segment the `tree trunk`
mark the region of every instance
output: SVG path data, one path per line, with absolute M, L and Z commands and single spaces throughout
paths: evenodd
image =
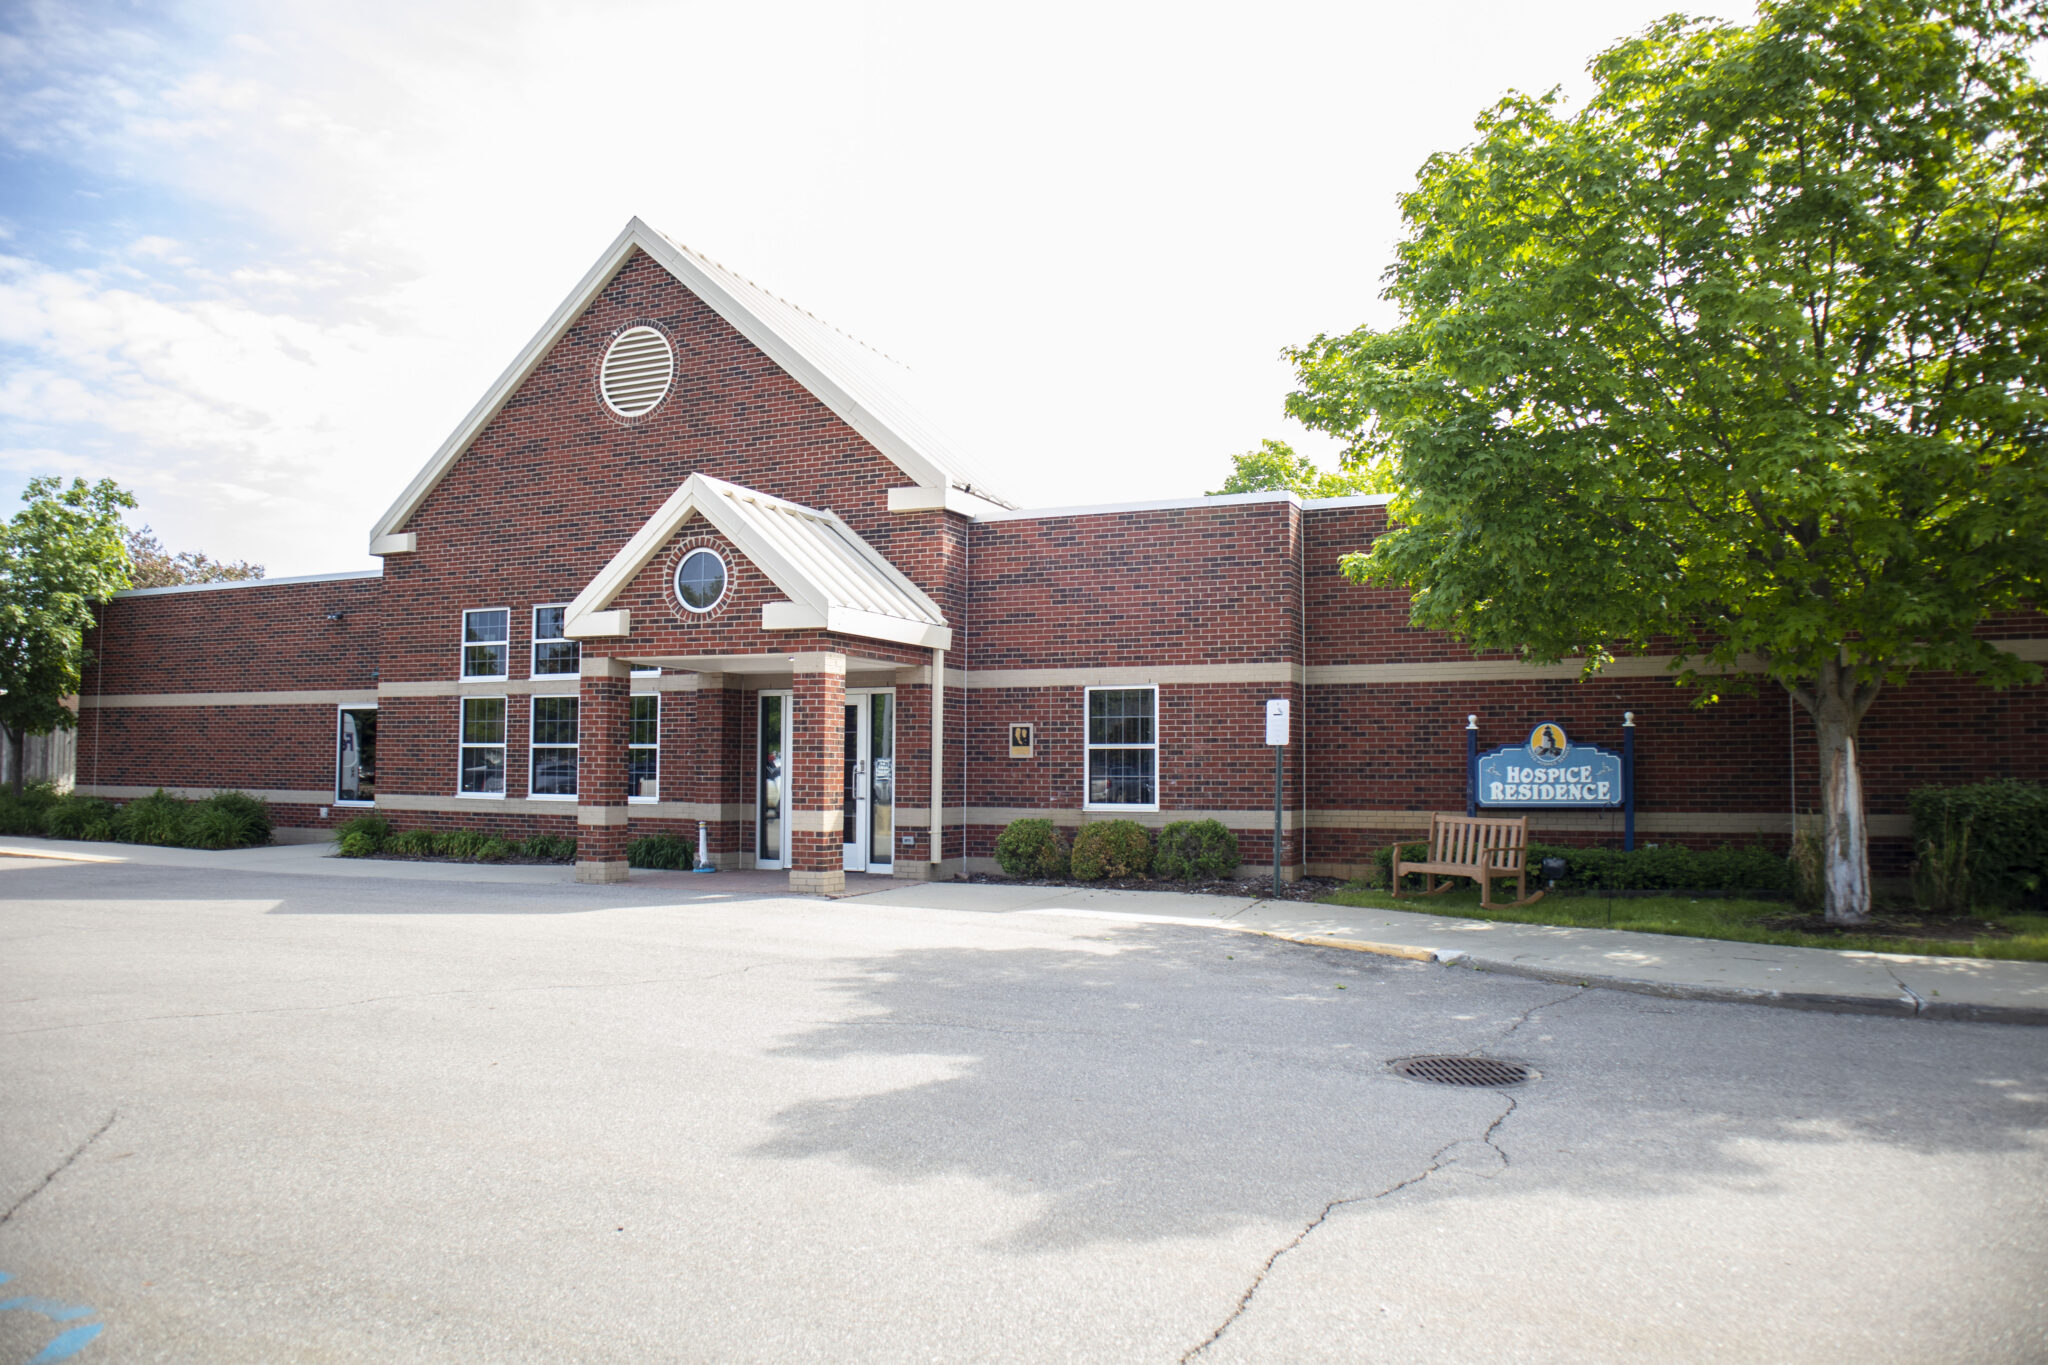
M 1822 874 L 1825 918 L 1832 924 L 1854 925 L 1868 922 L 1872 906 L 1868 837 L 1858 754 L 1860 722 L 1879 691 L 1882 668 L 1871 668 L 1872 680 L 1858 682 L 1856 667 L 1845 662 L 1824 664 L 1821 676 L 1792 691 L 1814 720 L 1819 750 L 1823 821 Z
M 5 734 L 11 763 L 10 789 L 17 799 L 23 795 L 25 782 L 24 765 L 24 746 L 25 736 L 22 732 L 0 725 L 0 734 Z

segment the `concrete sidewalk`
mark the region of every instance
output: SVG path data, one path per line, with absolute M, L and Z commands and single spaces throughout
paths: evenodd
M 849 873 L 846 901 L 982 913 L 1078 916 L 1133 923 L 1161 923 L 1258 934 L 1304 944 L 1357 950 L 1525 977 L 1657 995 L 1831 1011 L 2048 1025 L 2048 963 L 1801 948 L 1600 929 L 1506 923 L 1407 912 L 1187 893 L 962 883 L 925 884 Z M 38 839 L 0 840 L 0 856 L 298 875 L 479 884 L 572 885 L 572 868 L 335 858 L 332 844 L 297 844 L 219 851 Z M 679 900 L 789 897 L 786 873 L 732 870 L 712 876 L 636 869 L 626 886 L 668 894 Z
M 1506 923 L 1385 910 L 1181 893 L 948 884 L 879 893 L 862 899 L 881 903 L 1187 925 L 1259 934 L 1305 944 L 1358 950 L 1538 979 L 1666 996 L 1832 1011 L 2048 1025 L 2048 963 L 1802 948 L 1600 929 Z

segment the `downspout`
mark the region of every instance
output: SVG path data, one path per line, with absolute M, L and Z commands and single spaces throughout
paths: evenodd
M 932 880 L 938 880 L 943 859 L 944 711 L 944 676 L 946 653 L 944 649 L 934 648 L 932 652 L 931 705 L 932 770 L 931 775 L 931 800 Z
M 1307 706 L 1307 639 L 1306 582 L 1309 570 L 1308 518 L 1305 505 L 1299 509 L 1300 539 L 1297 571 L 1300 596 L 1300 644 L 1296 675 L 1299 684 L 1295 690 L 1303 703 L 1298 731 L 1302 740 L 1298 763 L 1300 787 L 1296 813 L 1300 842 L 1300 878 L 1306 878 L 1309 849 L 1307 811 L 1309 763 L 1307 726 L 1309 710 Z

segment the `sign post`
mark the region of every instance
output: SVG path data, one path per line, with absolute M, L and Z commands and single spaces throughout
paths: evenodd
M 1634 752 L 1635 726 L 1633 712 L 1624 712 L 1624 753 L 1621 782 L 1623 794 L 1625 827 L 1624 840 L 1624 851 L 1633 851 L 1635 847 L 1634 770 Z
M 1289 744 L 1290 728 L 1290 701 L 1284 698 L 1268 700 L 1266 704 L 1266 744 L 1274 749 L 1275 761 L 1273 856 L 1273 897 L 1279 899 L 1281 891 L 1283 832 L 1283 750 Z

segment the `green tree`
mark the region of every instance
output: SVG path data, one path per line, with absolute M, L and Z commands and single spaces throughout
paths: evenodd
M 1363 493 L 1392 491 L 1391 474 L 1385 460 L 1371 460 L 1334 472 L 1321 470 L 1311 459 L 1297 454 L 1288 443 L 1265 438 L 1258 449 L 1232 456 L 1233 468 L 1223 487 L 1206 496 L 1265 491 L 1292 491 L 1304 499 L 1340 497 Z
M 165 550 L 152 528 L 144 526 L 126 531 L 126 543 L 131 569 L 131 587 L 147 588 L 221 582 L 261 580 L 265 573 L 264 566 L 246 561 L 215 560 L 201 552 L 190 551 L 173 553 Z
M 1345 562 L 1354 579 L 1409 589 L 1415 623 L 1542 662 L 1577 657 L 1594 673 L 1617 650 L 1677 649 L 1679 678 L 1713 700 L 1714 679 L 1752 668 L 1787 688 L 1815 720 L 1823 772 L 1825 911 L 1840 924 L 1867 918 L 1871 891 L 1858 755 L 1859 723 L 1880 691 L 1920 669 L 1953 670 L 1998 686 L 2038 680 L 2040 671 L 1976 633 L 1985 618 L 2048 601 L 2047 231 L 2048 101 L 2027 65 L 2048 5 L 1977 0 L 1767 0 L 1750 28 L 1668 18 L 1593 60 L 1596 95 L 1569 117 L 1556 96 L 1510 96 L 1480 118 L 1473 146 L 1429 159 L 1402 204 L 1407 230 L 1387 278 L 1399 325 L 1318 339 L 1291 353 L 1300 377 L 1289 413 L 1399 467 L 1398 529 Z
M 22 495 L 26 507 L 0 526 L 0 690 L 0 728 L 9 743 L 15 794 L 23 787 L 23 737 L 75 726 L 76 716 L 62 701 L 78 692 L 86 659 L 82 636 L 94 623 L 93 607 L 129 584 L 122 510 L 136 506 L 133 497 L 107 479 L 91 485 L 77 479 L 67 488 L 56 477 L 30 480 Z

